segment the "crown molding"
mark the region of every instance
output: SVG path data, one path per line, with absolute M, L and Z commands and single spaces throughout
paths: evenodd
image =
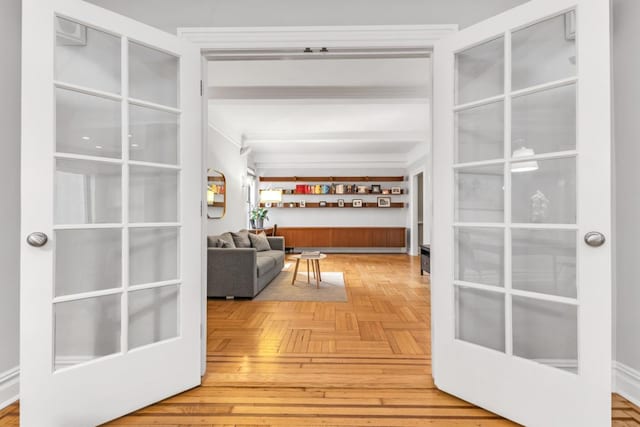
M 457 31 L 458 25 L 377 25 L 375 26 L 324 26 L 284 27 L 182 27 L 177 30 L 178 36 L 197 45 L 203 50 L 228 49 L 278 49 L 314 47 L 341 48 L 420 48 L 429 49 L 433 48 L 435 42 L 445 36 Z
M 243 148 L 242 141 L 234 137 L 226 130 L 221 127 L 214 124 L 209 121 L 208 123 L 208 127 L 216 132 L 233 145 L 241 149 Z

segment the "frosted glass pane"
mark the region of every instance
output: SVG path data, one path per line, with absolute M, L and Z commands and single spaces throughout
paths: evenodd
M 456 280 L 496 286 L 504 286 L 504 230 L 495 228 L 457 228 L 455 234 L 455 257 L 456 263 L 455 276 Z
M 59 296 L 120 287 L 122 275 L 121 265 L 122 261 L 122 229 L 90 229 L 88 230 L 55 230 L 55 295 Z
M 130 232 L 130 281 L 131 285 L 143 284 L 178 279 L 178 244 L 179 232 L 177 228 L 132 228 Z
M 512 287 L 516 289 L 573 298 L 577 297 L 576 274 L 576 245 L 577 239 L 576 232 L 572 230 L 528 230 L 512 229 Z
M 56 89 L 56 148 L 57 152 L 114 158 L 120 158 L 122 149 L 121 120 L 121 102 L 63 89 Z
M 99 162 L 79 160 L 57 159 L 56 163 L 54 212 L 55 211 L 55 224 L 121 223 L 121 166 Z
M 457 163 L 496 159 L 504 158 L 504 102 L 497 102 L 463 110 L 456 113 L 457 123 Z
M 104 356 L 120 352 L 121 314 L 121 294 L 110 295 L 54 304 L 54 366 L 56 370 L 86 362 Z
M 575 76 L 576 72 L 575 23 L 575 13 L 571 12 L 541 22 L 512 33 L 512 88 L 516 90 L 553 81 Z
M 129 42 L 129 92 L 131 97 L 172 107 L 178 107 L 178 57 L 135 43 Z
M 553 302 L 537 300 L 523 297 L 513 296 L 513 351 L 515 355 L 572 372 L 577 372 L 578 367 L 577 332 L 577 306 Z
M 504 93 L 504 38 L 500 37 L 456 54 L 457 82 L 456 99 L 458 104 L 462 104 L 502 94 Z
M 534 150 L 527 155 L 539 154 L 569 150 L 574 150 L 576 146 L 576 88 L 573 84 L 517 97 L 512 100 L 512 153 L 517 154 L 519 149 L 526 148 Z
M 459 286 L 455 286 L 456 310 L 456 338 L 462 340 L 496 350 L 505 352 L 505 295 L 497 293 Z
M 178 162 L 178 139 L 179 135 L 178 122 L 179 116 L 176 114 L 134 105 L 130 105 L 130 125 L 129 138 L 130 160 L 170 164 L 176 165 Z
M 512 164 L 512 221 L 516 223 L 545 223 L 576 224 L 576 159 L 572 157 L 549 160 L 541 160 Z M 523 165 L 529 166 L 524 169 Z
M 55 59 L 55 79 L 59 81 L 89 88 L 117 94 L 121 93 L 121 42 L 120 38 L 61 17 L 55 17 L 56 36 Z
M 172 338 L 178 336 L 178 300 L 179 290 L 177 285 L 129 292 L 129 345 L 130 349 Z
M 130 182 L 129 213 L 131 222 L 178 222 L 178 171 L 167 169 L 148 167 L 130 166 Z
M 456 170 L 455 174 L 456 186 L 456 195 L 455 216 L 457 221 L 474 222 L 504 222 L 504 168 L 502 164 L 489 166 L 462 168 Z

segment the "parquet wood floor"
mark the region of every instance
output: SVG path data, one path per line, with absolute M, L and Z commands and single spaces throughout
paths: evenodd
M 441 426 L 511 426 L 515 424 L 436 389 L 432 383 L 429 341 L 429 283 L 427 277 L 419 275 L 419 258 L 402 255 L 331 255 L 322 264 L 323 271 L 344 271 L 349 302 L 269 302 L 209 300 L 208 371 L 201 386 L 111 422 L 108 426 Z M 640 409 L 615 394 L 612 401 L 614 427 L 640 427 Z M 0 425 L 16 425 L 19 408 L 15 405 L 0 413 Z

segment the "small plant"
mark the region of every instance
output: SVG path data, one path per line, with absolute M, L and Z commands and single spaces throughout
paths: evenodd
M 268 209 L 261 207 L 253 207 L 250 211 L 250 219 L 253 227 L 259 229 L 263 228 L 264 224 L 264 220 L 269 220 L 268 213 Z

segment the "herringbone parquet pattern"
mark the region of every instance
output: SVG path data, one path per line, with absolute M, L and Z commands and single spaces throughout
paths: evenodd
M 278 426 L 510 426 L 515 424 L 435 389 L 432 381 L 429 342 L 429 286 L 427 277 L 419 275 L 419 259 L 403 255 L 331 255 L 322 265 L 323 271 L 344 271 L 349 302 L 269 302 L 209 300 L 208 369 L 202 386 L 112 422 L 109 426 Z M 618 427 L 640 427 L 640 410 L 615 394 L 613 400 L 613 426 Z M 15 405 L 7 412 L 0 412 L 0 424 L 16 425 L 18 409 Z

